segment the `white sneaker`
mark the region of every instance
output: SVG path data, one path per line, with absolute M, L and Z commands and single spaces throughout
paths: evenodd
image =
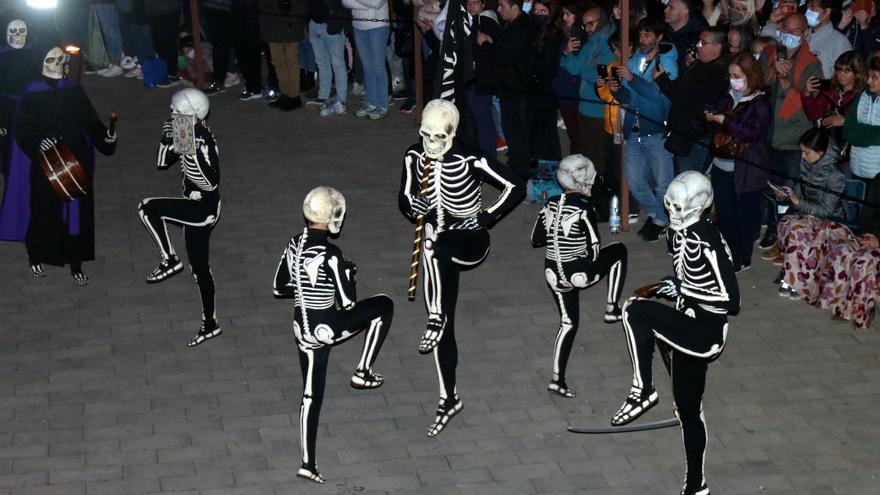
M 359 96 L 364 94 L 365 93 L 365 89 L 364 85 L 354 82 L 352 85 L 351 90 L 351 94 Z
M 223 86 L 227 88 L 240 84 L 241 81 L 239 75 L 236 73 L 228 72 L 224 80 Z
M 334 99 L 328 101 L 323 104 L 320 114 L 322 116 L 328 116 L 345 114 L 347 109 L 345 105 L 338 100 Z
M 143 73 L 140 65 L 136 65 L 136 66 L 124 74 L 124 77 L 128 78 L 132 78 L 143 79 Z
M 117 77 L 125 73 L 122 67 L 118 65 L 111 65 L 111 66 L 98 72 L 99 75 L 109 78 L 113 77 Z
M 138 61 L 137 57 L 126 56 L 121 60 L 120 65 L 124 70 L 128 71 L 134 69 L 138 65 Z

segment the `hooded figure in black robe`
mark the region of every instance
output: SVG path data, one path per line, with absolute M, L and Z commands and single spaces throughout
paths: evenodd
M 15 139 L 22 150 L 31 160 L 30 174 L 31 194 L 31 218 L 25 241 L 32 272 L 36 276 L 44 276 L 42 263 L 58 266 L 69 265 L 76 285 L 85 285 L 88 281 L 81 269 L 81 262 L 94 260 L 94 179 L 95 149 L 108 156 L 115 151 L 117 136 L 102 123 L 83 88 L 74 82 L 61 78 L 56 66 L 49 61 L 52 54 L 58 55 L 61 51 L 53 46 L 52 50 L 38 52 L 47 54 L 43 66 L 43 77 L 30 83 L 25 89 L 16 124 Z M 86 196 L 72 201 L 62 200 L 53 189 L 37 161 L 41 149 L 54 140 L 63 141 L 72 151 L 90 178 Z

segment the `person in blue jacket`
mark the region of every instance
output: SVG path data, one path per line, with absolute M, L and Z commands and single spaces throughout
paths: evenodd
M 660 90 L 653 77 L 653 73 L 659 64 L 671 80 L 678 79 L 677 53 L 674 44 L 663 41 L 665 22 L 652 18 L 644 18 L 637 26 L 639 34 L 639 48 L 630 59 L 626 68 L 617 67 L 613 75 L 596 82 L 601 85 L 607 85 L 614 93 L 615 98 L 624 108 L 625 118 L 623 123 L 624 145 L 624 174 L 631 192 L 642 206 L 649 218 L 639 232 L 639 236 L 650 243 L 664 238 L 668 222 L 668 217 L 663 205 L 663 196 L 674 175 L 673 156 L 664 147 L 667 131 L 665 126 L 670 107 L 670 101 Z

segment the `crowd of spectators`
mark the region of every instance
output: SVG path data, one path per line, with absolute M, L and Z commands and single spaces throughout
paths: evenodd
M 630 0 L 629 39 L 621 39 L 621 7 L 618 0 L 465 0 L 472 27 L 469 49 L 475 70 L 467 88 L 471 145 L 492 156 L 506 147 L 508 166 L 525 177 L 539 160 L 558 160 L 568 152 L 589 156 L 599 172 L 593 198 L 601 219 L 611 194 L 618 194 L 621 173 L 630 191 L 633 213 L 643 212 L 639 236 L 649 243 L 664 238 L 668 221 L 663 199 L 669 181 L 684 170 L 709 173 L 715 192 L 715 214 L 739 272 L 751 267 L 755 243 L 764 252 L 761 257 L 780 266 L 780 295 L 832 309 L 836 317 L 867 325 L 878 297 L 878 216 L 871 204 L 858 208 L 841 198 L 846 190 L 876 198 L 880 166 L 880 21 L 877 0 L 772 0 Z M 387 115 L 390 102 L 401 101 L 400 112 L 410 112 L 415 104 L 414 52 L 423 54 L 425 95 L 431 97 L 445 25 L 450 17 L 446 0 L 201 0 L 201 33 L 189 33 L 188 10 L 181 0 L 68 0 L 57 18 L 64 37 L 86 40 L 90 8 L 96 10 L 110 64 L 97 72 L 104 77 L 143 77 L 145 60 L 162 59 L 167 71 L 157 85 L 164 88 L 185 82 L 192 66 L 192 36 L 200 36 L 206 47 L 207 93 L 211 96 L 241 83 L 240 101 L 264 99 L 286 112 L 310 104 L 322 107 L 321 115 L 346 114 L 349 95 L 364 95 L 355 116 L 377 120 Z M 562 150 L 559 127 L 568 135 L 569 149 Z M 423 34 L 423 46 L 413 46 L 415 29 Z M 314 86 L 311 99 L 302 97 Z

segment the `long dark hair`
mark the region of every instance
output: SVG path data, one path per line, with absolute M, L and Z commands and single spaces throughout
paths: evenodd
M 535 43 L 538 48 L 543 48 L 559 37 L 562 30 L 562 10 L 558 2 L 551 0 L 535 0 L 535 3 L 540 3 L 548 7 L 549 11 L 549 15 L 547 20 L 543 26 L 539 30 Z
M 807 131 L 800 137 L 799 142 L 802 145 L 822 155 L 824 155 L 828 148 L 830 141 L 830 134 L 827 129 L 819 127 L 820 128 L 812 128 Z

